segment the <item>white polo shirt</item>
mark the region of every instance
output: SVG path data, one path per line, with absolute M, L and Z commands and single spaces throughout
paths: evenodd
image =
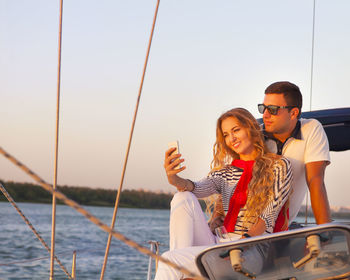
M 300 123 L 293 132 L 291 137 L 286 140 L 282 147 L 282 151 L 278 151 L 277 141 L 267 137 L 266 143 L 269 150 L 274 153 L 282 153 L 282 155 L 289 159 L 292 165 L 293 175 L 292 191 L 290 196 L 289 211 L 290 223 L 294 220 L 300 209 L 308 188 L 306 180 L 305 165 L 307 163 L 319 161 L 330 161 L 328 138 L 321 124 L 315 119 L 299 119 Z

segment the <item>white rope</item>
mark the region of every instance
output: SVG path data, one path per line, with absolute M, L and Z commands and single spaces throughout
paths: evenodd
M 160 261 L 195 279 L 206 279 L 203 277 L 195 274 L 190 271 L 186 268 L 180 266 L 162 257 L 155 254 L 148 249 L 142 246 L 136 242 L 128 238 L 119 232 L 112 229 L 107 225 L 88 211 L 82 207 L 77 203 L 66 196 L 62 193 L 58 191 L 53 190 L 53 186 L 47 183 L 35 173 L 26 166 L 4 150 L 4 149 L 0 147 L 0 154 L 2 154 L 26 173 L 33 179 L 43 188 L 51 193 L 55 193 L 56 197 L 61 200 L 67 205 L 71 207 L 81 214 L 90 221 L 96 225 L 105 232 L 110 233 L 116 238 L 131 247 L 142 253 L 152 257 L 157 261 Z
M 315 30 L 315 26 L 316 8 L 316 0 L 314 0 L 313 3 L 313 17 L 312 32 L 312 36 L 311 55 L 311 60 L 310 79 L 310 104 L 309 109 L 311 112 L 312 107 L 312 103 L 313 85 L 313 76 L 314 58 L 314 46 Z
M 4 186 L 0 183 L 0 189 L 5 196 L 8 200 L 13 206 L 14 207 L 25 222 L 33 232 L 49 253 L 51 252 L 50 248 L 49 247 L 44 240 L 36 230 L 29 220 L 27 218 L 20 209 L 11 196 L 7 191 Z M 72 279 L 71 275 L 69 273 L 65 268 L 61 262 L 57 257 L 58 256 L 54 255 L 54 258 L 57 262 L 61 268 L 70 279 Z
M 144 64 L 142 77 L 141 80 L 137 100 L 133 120 L 129 137 L 129 139 L 124 162 L 119 188 L 117 194 L 113 215 L 111 223 L 111 227 L 113 230 L 115 224 L 120 197 L 123 185 L 125 173 L 127 165 L 129 153 L 133 135 L 137 114 L 141 96 L 144 80 L 145 75 L 150 51 L 153 35 L 158 12 L 160 0 L 157 0 L 157 4 L 155 10 L 151 32 L 149 39 L 145 62 Z M 103 280 L 106 267 L 107 263 L 112 236 L 113 235 L 109 234 L 107 242 L 104 260 L 103 265 L 101 271 L 100 280 Z
M 56 191 L 57 185 L 57 178 L 58 156 L 58 151 L 59 129 L 60 95 L 61 66 L 61 56 L 62 34 L 62 27 L 63 5 L 63 0 L 60 0 L 60 16 L 59 21 L 58 56 L 58 60 L 57 83 L 57 93 L 56 116 L 56 128 L 55 151 L 54 175 L 53 186 L 53 190 Z M 56 214 L 56 199 L 55 192 L 53 192 L 52 195 L 52 212 L 51 235 L 51 249 L 50 272 L 50 280 L 54 280 L 54 262 L 55 240 Z
M 310 98 L 309 111 L 313 110 L 312 109 L 312 104 L 313 84 L 313 76 L 314 56 L 314 43 L 315 31 L 315 27 L 316 7 L 316 0 L 314 0 L 313 3 L 313 15 L 312 34 L 312 39 L 311 56 L 311 60 L 310 79 Z M 307 226 L 308 222 L 308 218 L 309 198 L 309 192 L 307 192 L 306 195 L 306 200 L 305 219 L 305 223 Z

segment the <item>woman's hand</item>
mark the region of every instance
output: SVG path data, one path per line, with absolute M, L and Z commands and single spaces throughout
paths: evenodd
M 181 158 L 181 154 L 174 154 L 175 149 L 177 148 L 169 148 L 165 153 L 164 167 L 165 169 L 168 180 L 168 182 L 178 188 L 179 191 L 192 191 L 194 188 L 193 184 L 188 180 L 182 178 L 177 175 L 179 173 L 185 169 L 187 168 L 185 166 L 179 167 L 178 167 L 183 161 L 184 163 L 184 159 Z
M 165 153 L 165 157 L 164 166 L 168 179 L 169 183 L 172 184 L 176 181 L 175 178 L 176 174 L 177 174 L 182 171 L 187 167 L 184 166 L 179 168 L 178 165 L 185 161 L 183 160 L 185 159 L 181 159 L 181 154 L 177 154 L 173 152 L 177 149 L 175 148 L 169 148 Z

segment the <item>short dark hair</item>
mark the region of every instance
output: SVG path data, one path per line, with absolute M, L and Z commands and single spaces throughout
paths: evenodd
M 281 81 L 273 83 L 266 88 L 265 93 L 266 94 L 283 94 L 284 97 L 288 106 L 293 106 L 298 108 L 299 109 L 299 113 L 298 117 L 299 117 L 301 113 L 302 103 L 302 95 L 300 90 L 298 86 L 290 82 L 286 81 Z

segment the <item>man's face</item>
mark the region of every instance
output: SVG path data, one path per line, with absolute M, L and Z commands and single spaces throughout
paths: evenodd
M 275 135 L 281 135 L 290 134 L 293 130 L 295 126 L 297 120 L 297 116 L 295 116 L 295 108 L 290 111 L 286 108 L 279 108 L 276 115 L 271 115 L 267 109 L 263 112 L 263 119 L 265 126 L 266 131 Z M 287 106 L 287 104 L 283 94 L 275 94 L 265 94 L 265 96 L 263 104 L 266 106 L 270 105 L 283 106 Z

